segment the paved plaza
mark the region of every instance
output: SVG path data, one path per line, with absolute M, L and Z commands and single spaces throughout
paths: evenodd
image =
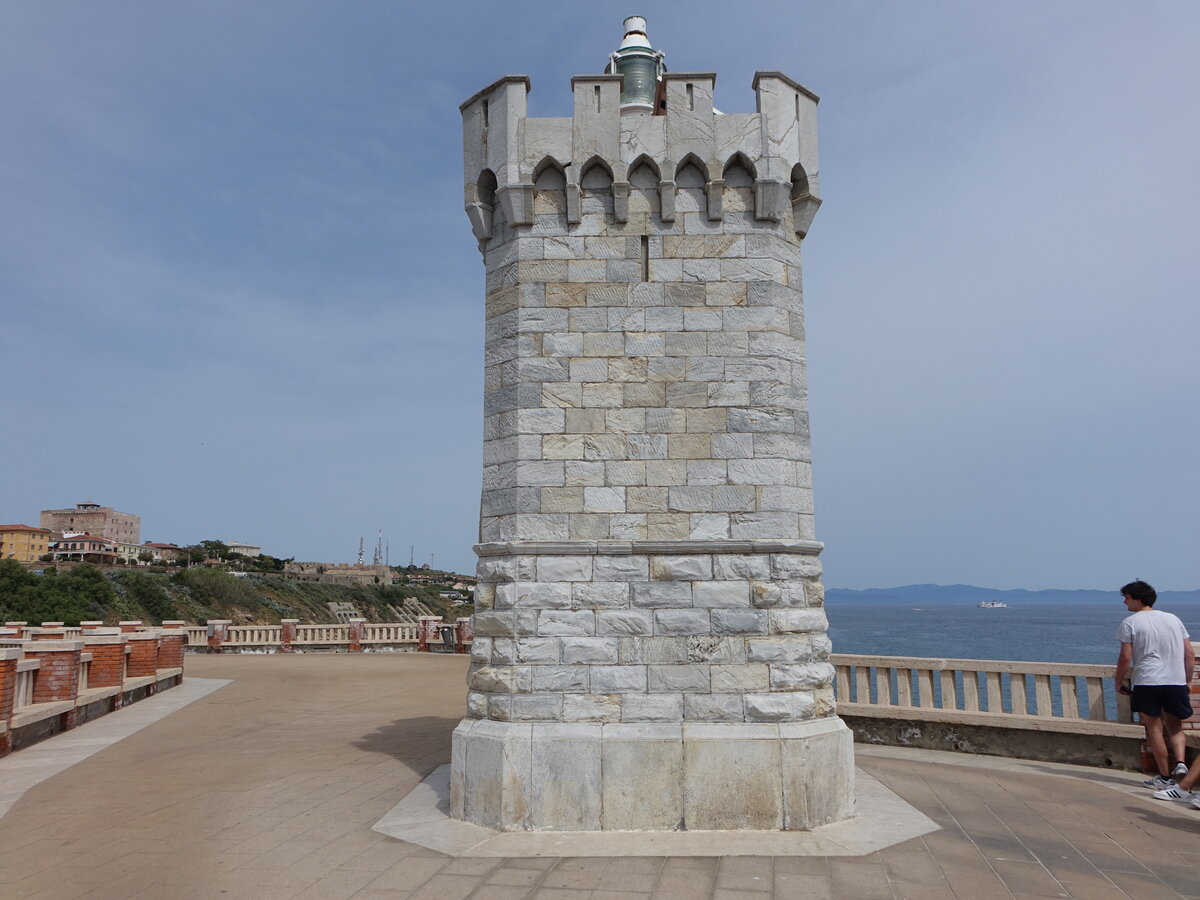
M 497 900 L 634 900 L 638 898 L 970 898 L 1200 898 L 1200 810 L 1153 800 L 1130 773 L 880 747 L 856 747 L 858 768 L 935 821 L 942 829 L 863 856 L 642 856 L 494 858 L 450 857 L 372 830 L 427 775 L 450 761 L 450 734 L 464 714 L 466 657 L 406 654 L 188 657 L 186 695 L 172 691 L 0 760 L 0 836 L 0 898 L 76 898 L 254 898 Z M 121 717 L 129 717 L 124 738 L 112 739 Z M 744 844 L 730 842 L 731 852 L 748 853 Z

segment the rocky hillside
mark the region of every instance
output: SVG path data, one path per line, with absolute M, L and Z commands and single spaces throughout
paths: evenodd
M 0 561 L 0 621 L 63 621 L 72 626 L 83 620 L 102 620 L 110 624 L 124 619 L 156 623 L 170 618 L 199 624 L 209 619 L 230 619 L 236 624 L 271 624 L 283 618 L 297 618 L 303 623 L 331 623 L 337 621 L 334 610 L 353 610 L 371 622 L 413 621 L 417 615 L 429 613 L 451 617 L 468 615 L 473 607 L 457 605 L 438 596 L 439 590 L 449 589 L 436 584 L 377 586 L 337 585 L 288 581 L 273 575 L 251 574 L 240 577 L 219 569 L 186 569 L 174 571 L 152 571 L 144 569 L 117 569 L 105 571 L 86 564 L 61 572 L 31 573 L 12 561 Z

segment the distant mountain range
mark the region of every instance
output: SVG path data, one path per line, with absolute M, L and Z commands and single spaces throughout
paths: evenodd
M 948 601 L 957 600 L 977 602 L 983 600 L 1030 600 L 1050 602 L 1062 600 L 1108 602 L 1120 603 L 1116 590 L 1064 590 L 1052 589 L 1032 591 L 1023 589 L 1001 590 L 961 584 L 951 585 L 919 584 L 896 587 L 856 590 L 837 588 L 826 588 L 826 598 L 830 601 L 846 601 L 861 600 L 910 602 L 921 601 Z M 1160 591 L 1158 603 L 1165 607 L 1176 601 L 1200 601 L 1200 590 L 1186 591 Z

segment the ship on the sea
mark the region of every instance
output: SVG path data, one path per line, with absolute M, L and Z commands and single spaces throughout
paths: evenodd
M 1007 604 L 1002 601 L 996 600 L 983 600 L 976 605 L 980 608 L 1007 608 Z

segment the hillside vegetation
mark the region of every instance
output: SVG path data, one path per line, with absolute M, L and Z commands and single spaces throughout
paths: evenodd
M 0 621 L 61 621 L 73 626 L 84 620 L 101 620 L 110 625 L 122 620 L 137 620 L 158 625 L 163 619 L 202 623 L 209 619 L 230 619 L 236 624 L 273 624 L 284 618 L 297 618 L 303 623 L 330 623 L 336 621 L 328 603 L 351 603 L 361 616 L 372 622 L 396 621 L 392 606 L 399 610 L 410 597 L 436 613 L 451 618 L 470 614 L 471 606 L 457 606 L 438 596 L 438 586 L 394 585 L 359 586 L 287 581 L 275 575 L 257 574 L 236 577 L 220 569 L 195 568 L 172 571 L 125 569 L 106 571 L 86 563 L 58 573 L 50 567 L 43 575 L 29 572 L 12 560 L 0 560 Z

